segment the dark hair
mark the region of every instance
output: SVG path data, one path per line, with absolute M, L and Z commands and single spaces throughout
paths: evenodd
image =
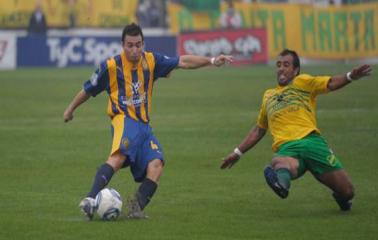
M 300 73 L 300 60 L 298 55 L 295 51 L 287 49 L 284 49 L 279 55 L 279 56 L 283 56 L 290 55 L 293 57 L 293 64 L 294 68 L 298 68 L 298 72 L 297 75 L 301 74 Z
M 130 24 L 125 26 L 122 33 L 122 38 L 121 40 L 123 43 L 126 36 L 126 35 L 131 36 L 136 36 L 140 35 L 142 37 L 142 41 L 144 41 L 144 36 L 142 30 L 140 26 L 134 23 L 132 23 Z

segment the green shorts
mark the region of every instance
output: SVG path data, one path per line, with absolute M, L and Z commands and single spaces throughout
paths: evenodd
M 299 161 L 298 173 L 295 179 L 301 176 L 308 170 L 315 175 L 319 175 L 324 173 L 329 172 L 343 168 L 342 164 L 329 147 L 326 141 L 323 137 L 316 133 L 312 133 L 307 136 L 299 140 L 290 141 L 280 145 L 278 151 L 275 153 L 274 157 L 283 156 L 287 156 L 295 158 Z

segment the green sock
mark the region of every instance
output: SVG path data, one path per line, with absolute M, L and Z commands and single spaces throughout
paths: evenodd
M 277 169 L 276 171 L 279 183 L 284 187 L 287 189 L 291 188 L 290 187 L 291 175 L 288 169 L 286 168 L 279 168 L 281 169 Z

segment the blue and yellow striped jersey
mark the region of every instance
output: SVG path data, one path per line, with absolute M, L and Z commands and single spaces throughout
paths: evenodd
M 90 79 L 84 83 L 84 91 L 94 97 L 106 89 L 109 96 L 107 113 L 112 119 L 116 114 L 121 114 L 138 121 L 149 122 L 149 114 L 151 107 L 153 85 L 156 79 L 167 76 L 179 63 L 179 57 L 169 57 L 156 53 L 148 52 L 144 52 L 137 65 L 135 67 L 128 59 L 123 51 L 121 54 L 109 59 L 102 63 L 92 75 Z

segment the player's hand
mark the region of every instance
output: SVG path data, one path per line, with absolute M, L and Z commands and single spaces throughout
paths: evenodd
M 220 55 L 216 57 L 215 57 L 214 61 L 214 65 L 218 67 L 224 65 L 224 64 L 228 64 L 233 62 L 233 56 L 228 55 L 224 55 L 222 54 Z
M 230 168 L 240 159 L 240 156 L 233 152 L 230 154 L 222 160 L 221 169 Z
M 353 80 L 357 80 L 363 77 L 368 76 L 369 76 L 372 70 L 371 66 L 367 64 L 354 68 L 351 72 L 350 76 Z
M 73 111 L 71 109 L 67 108 L 64 113 L 63 115 L 64 121 L 65 122 L 71 121 L 73 118 Z

